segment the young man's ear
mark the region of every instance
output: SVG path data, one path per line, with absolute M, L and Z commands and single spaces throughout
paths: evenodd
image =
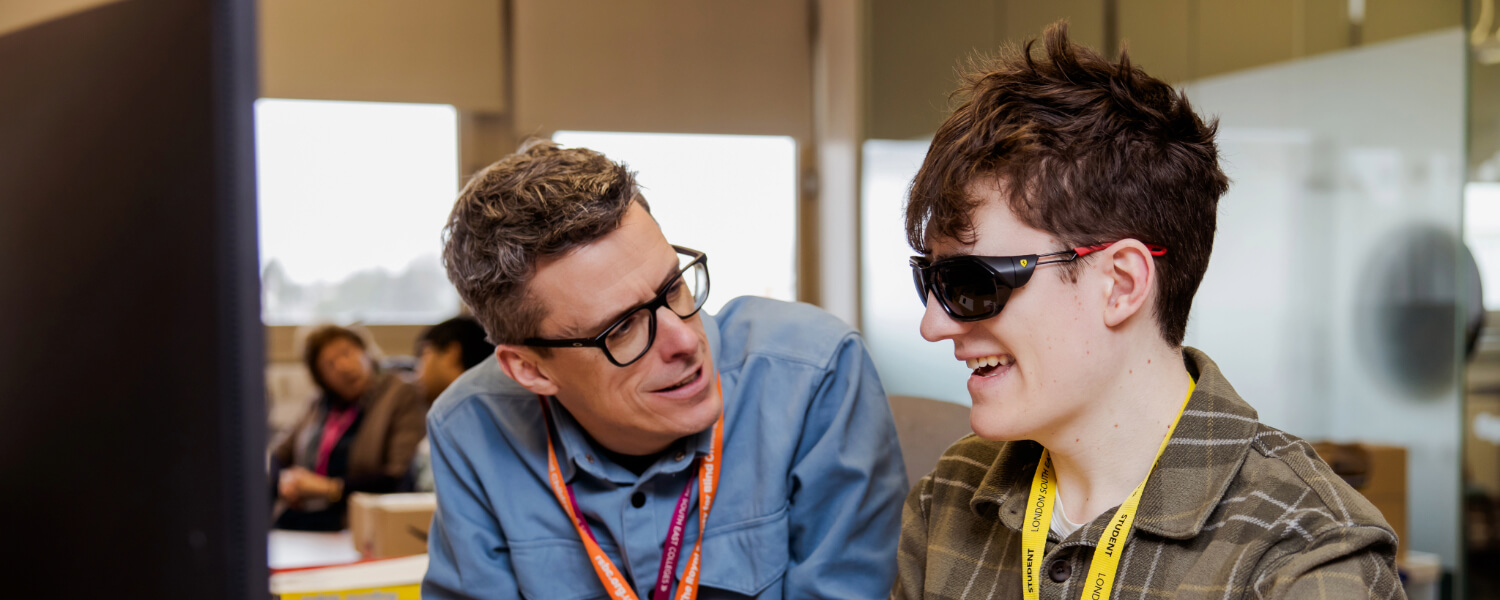
M 1148 248 L 1138 240 L 1127 239 L 1116 243 L 1099 257 L 1103 260 L 1108 292 L 1104 312 L 1105 324 L 1110 327 L 1119 326 L 1144 309 L 1149 310 L 1147 305 L 1155 277 L 1155 264 Z
M 531 392 L 544 396 L 554 396 L 558 390 L 557 384 L 539 367 L 539 358 L 533 350 L 525 347 L 506 344 L 496 345 L 495 353 L 500 366 L 505 374 Z

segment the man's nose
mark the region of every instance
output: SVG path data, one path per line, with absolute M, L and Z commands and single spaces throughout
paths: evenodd
M 669 361 L 693 354 L 697 351 L 699 339 L 694 328 L 685 320 L 674 313 L 666 306 L 657 308 L 657 334 L 655 343 L 664 360 Z
M 956 337 L 966 331 L 966 325 L 951 318 L 943 309 L 940 303 L 932 293 L 928 292 L 927 300 L 923 316 L 920 325 L 920 332 L 923 338 L 930 342 L 935 342 Z

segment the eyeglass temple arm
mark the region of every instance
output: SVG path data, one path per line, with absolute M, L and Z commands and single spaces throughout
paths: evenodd
M 522 342 L 522 345 L 534 347 L 566 348 L 583 347 L 590 347 L 599 346 L 595 339 L 580 338 L 553 340 L 551 339 L 529 338 Z

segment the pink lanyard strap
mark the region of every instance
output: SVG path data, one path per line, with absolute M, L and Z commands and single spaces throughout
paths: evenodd
M 652 600 L 671 600 L 670 590 L 681 549 L 683 534 L 691 500 L 693 484 L 691 479 L 685 487 L 675 507 L 668 535 L 663 546 L 663 554 L 658 573 L 657 585 L 652 594 Z M 696 458 L 691 471 L 696 474 L 700 468 Z
M 331 408 L 326 416 L 319 445 L 315 466 L 316 474 L 328 476 L 328 465 L 333 449 L 352 425 L 358 415 L 360 409 L 356 406 L 339 409 Z
M 590 557 L 590 562 L 609 595 L 617 600 L 639 600 L 633 591 L 622 582 L 620 572 L 599 546 L 578 505 L 572 488 L 563 481 L 551 434 L 553 426 L 545 397 L 538 396 L 548 431 L 549 483 L 560 504 L 573 522 Z M 698 480 L 699 496 L 700 534 L 691 555 L 678 591 L 677 600 L 693 600 L 697 593 L 704 530 L 718 487 L 723 439 L 723 417 L 722 413 L 713 427 L 712 452 L 693 464 Z M 693 485 L 689 481 L 677 503 L 669 532 L 664 544 L 657 584 L 653 591 L 652 600 L 671 600 L 670 589 L 677 562 L 681 552 L 682 536 L 691 500 Z M 722 397 L 722 391 L 716 378 L 716 390 Z

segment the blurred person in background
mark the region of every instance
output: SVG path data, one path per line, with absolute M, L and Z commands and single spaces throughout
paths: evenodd
M 418 359 L 415 374 L 417 380 L 423 388 L 426 401 L 430 404 L 455 380 L 464 372 L 494 355 L 494 345 L 488 342 L 482 325 L 472 317 L 461 315 L 428 328 L 419 336 L 416 352 Z
M 667 242 L 629 170 L 596 152 L 535 140 L 474 176 L 459 196 L 447 226 L 444 262 L 451 280 L 497 346 L 496 357 L 468 371 L 442 394 L 427 417 L 438 503 L 429 538 L 429 567 L 421 590 L 424 598 L 758 598 L 882 598 L 892 582 L 901 503 L 908 485 L 890 408 L 861 336 L 840 320 L 812 306 L 753 297 L 734 298 L 715 316 L 701 310 L 710 292 L 707 254 Z
M 455 380 L 467 370 L 494 356 L 494 345 L 488 342 L 482 325 L 471 316 L 459 316 L 430 327 L 419 336 L 416 352 L 418 357 L 415 379 L 422 387 L 429 406 Z M 403 491 L 431 492 L 435 489 L 430 466 L 430 446 L 425 437 L 416 449 L 408 480 L 403 486 Z
M 393 493 L 406 477 L 417 445 L 424 435 L 424 418 L 427 407 L 420 387 L 392 373 L 379 371 L 367 352 L 364 340 L 354 330 L 328 324 L 309 333 L 304 349 L 304 362 L 321 393 L 302 419 L 271 452 L 271 472 L 278 515 L 274 524 L 276 528 L 333 531 L 345 528 L 347 496 L 351 492 Z

